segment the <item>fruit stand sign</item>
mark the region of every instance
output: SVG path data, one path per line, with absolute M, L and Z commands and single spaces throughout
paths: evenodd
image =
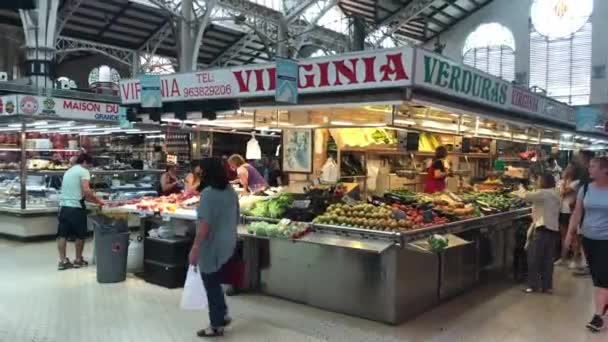
M 332 56 L 308 59 L 298 61 L 298 94 L 309 94 L 384 88 L 406 87 L 412 84 L 411 76 L 413 64 L 414 49 L 410 47 L 401 47 L 393 49 L 365 51 Z M 162 102 L 170 102 L 228 98 L 273 97 L 277 89 L 277 68 L 275 63 L 268 63 L 201 71 L 160 76 L 160 89 Z M 142 101 L 142 92 L 140 79 L 126 79 L 119 82 L 122 104 L 136 104 Z

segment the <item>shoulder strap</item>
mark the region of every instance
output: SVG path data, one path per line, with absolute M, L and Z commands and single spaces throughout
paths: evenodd
M 581 229 L 584 221 L 585 215 L 584 200 L 587 194 L 589 187 L 589 182 L 585 182 L 583 186 L 583 195 L 581 199 L 582 203 L 582 213 L 580 223 L 580 224 Z

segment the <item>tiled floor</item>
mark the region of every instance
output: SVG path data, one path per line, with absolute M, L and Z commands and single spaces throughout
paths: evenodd
M 504 342 L 527 341 L 549 342 L 608 341 L 608 332 L 596 335 L 585 332 L 584 325 L 593 307 L 590 298 L 591 288 L 588 279 L 572 279 L 566 271 L 560 270 L 555 295 L 523 295 L 517 287 L 505 281 L 482 286 L 415 319 L 399 326 L 391 326 L 332 313 L 264 296 L 246 295 L 229 298 L 229 305 L 235 321 L 223 340 L 230 341 L 275 341 L 279 342 L 322 341 L 434 341 L 461 341 Z M 7 342 L 156 342 L 183 342 L 200 340 L 193 333 L 207 323 L 206 315 L 195 312 L 183 312 L 178 309 L 180 291 L 163 289 L 134 278 L 117 285 L 100 285 L 96 283 L 94 268 L 55 272 L 56 260 L 54 244 L 48 242 L 24 244 L 0 240 L 0 342 Z

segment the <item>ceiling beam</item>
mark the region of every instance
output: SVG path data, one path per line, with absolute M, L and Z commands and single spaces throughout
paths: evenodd
M 471 11 L 469 15 L 462 16 L 451 23 L 443 29 L 438 32 L 438 33 L 434 34 L 427 39 L 427 41 L 429 41 L 439 36 L 443 33 L 450 29 L 452 27 L 468 17 L 472 14 L 480 10 L 493 1 L 494 0 L 488 0 L 475 9 L 475 10 Z
M 121 8 L 118 12 L 115 12 L 110 20 L 108 20 L 105 26 L 99 30 L 99 35 L 103 35 L 110 27 L 114 25 L 117 21 L 131 5 L 131 1 L 127 1 Z
M 76 11 L 80 6 L 83 0 L 70 0 L 62 3 L 61 9 L 57 16 L 58 20 L 55 37 L 59 37 L 65 25 L 70 18 Z
M 310 7 L 318 2 L 318 0 L 305 0 L 300 2 L 295 6 L 286 11 L 285 19 L 288 23 L 292 22 L 298 18 L 301 15 Z
M 377 24 L 380 27 L 386 26 L 388 27 L 387 31 L 383 32 L 383 36 L 376 42 L 376 46 L 379 46 L 387 38 L 399 30 L 399 28 L 409 21 L 419 16 L 435 2 L 435 0 L 412 0 L 412 1 L 400 9 L 396 11 Z

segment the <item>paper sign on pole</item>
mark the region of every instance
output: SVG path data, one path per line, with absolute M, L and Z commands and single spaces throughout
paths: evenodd
M 276 84 L 275 101 L 281 103 L 294 104 L 298 104 L 298 80 L 299 66 L 297 61 L 285 58 L 277 57 L 275 58 L 276 66 Z
M 144 108 L 158 108 L 162 107 L 161 86 L 161 80 L 160 75 L 155 75 L 147 74 L 142 76 L 140 80 L 141 94 L 141 106 Z

